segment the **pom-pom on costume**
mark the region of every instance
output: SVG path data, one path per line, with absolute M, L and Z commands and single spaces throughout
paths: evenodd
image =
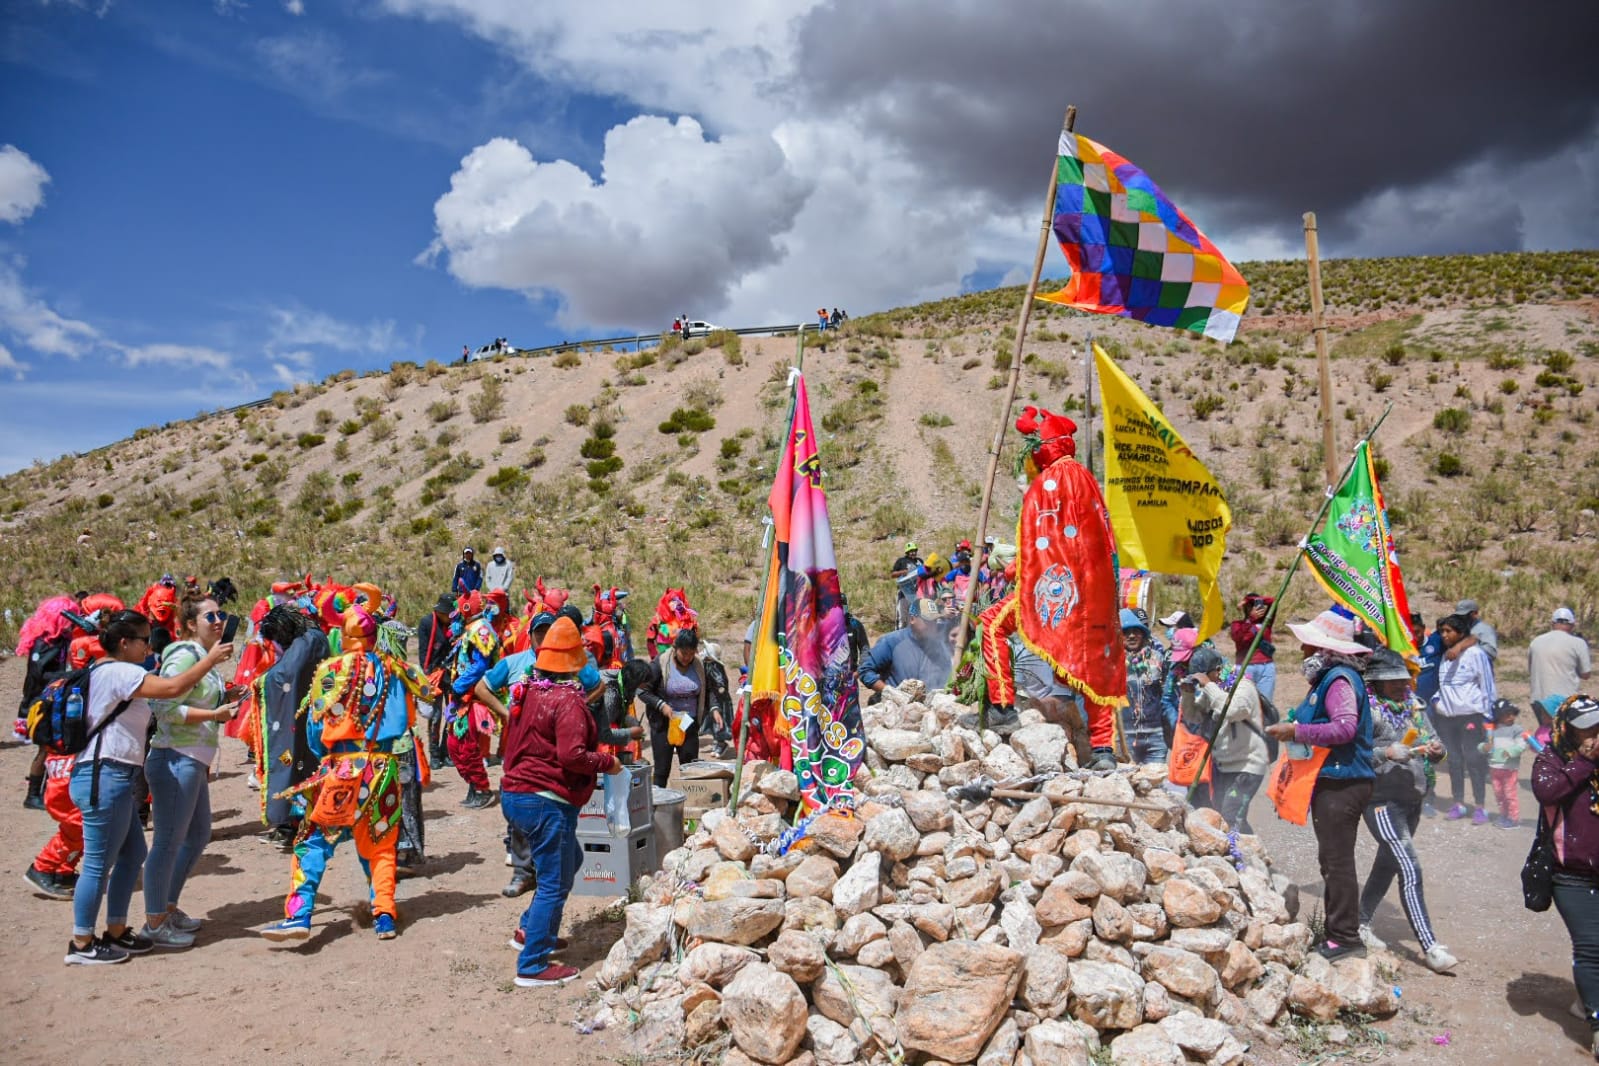
M 394 753 L 395 743 L 408 736 L 415 722 L 417 699 L 430 699 L 434 692 L 421 671 L 402 659 L 375 648 L 378 625 L 368 612 L 358 607 L 347 610 L 341 636 L 346 652 L 319 665 L 299 713 L 305 717 L 307 743 L 320 761 L 315 775 L 282 795 L 299 797 L 307 809 L 295 841 L 290 893 L 285 900 L 285 915 L 290 923 L 309 923 L 320 881 L 337 846 L 352 837 L 369 883 L 373 917 L 388 916 L 391 931 L 395 912 L 396 847 L 401 827 L 401 765 Z
M 1086 706 L 1093 769 L 1114 769 L 1115 710 L 1126 700 L 1126 674 L 1117 600 L 1118 581 L 1113 532 L 1101 492 L 1091 473 L 1075 460 L 1074 423 L 1069 419 L 1029 406 L 1015 424 L 1025 439 L 1026 468 L 1031 479 L 1024 495 L 1017 531 L 1017 570 L 1012 592 L 981 615 L 982 649 L 990 702 L 1003 708 L 1015 705 L 1014 667 L 1007 641 L 1013 633 L 1053 669 L 1057 682 L 1079 694 Z

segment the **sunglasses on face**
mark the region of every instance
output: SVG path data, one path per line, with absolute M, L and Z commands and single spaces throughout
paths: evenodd
M 222 611 L 211 611 L 200 615 L 204 620 L 210 623 L 215 624 L 222 622 L 227 617 Z

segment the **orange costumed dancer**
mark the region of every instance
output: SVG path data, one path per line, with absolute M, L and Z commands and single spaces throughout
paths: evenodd
M 1114 738 L 1116 708 L 1126 701 L 1125 655 L 1121 638 L 1114 536 L 1100 489 L 1090 472 L 1075 460 L 1074 421 L 1029 406 L 1015 424 L 1024 437 L 1030 483 L 1025 492 L 1017 530 L 1017 574 L 1011 592 L 981 615 L 983 653 L 990 702 L 1002 709 L 1014 708 L 1016 693 L 1009 637 L 1016 633 L 1026 648 L 1053 668 L 1056 683 L 1075 692 L 1085 704 L 1092 755 L 1089 770 L 1115 769 Z

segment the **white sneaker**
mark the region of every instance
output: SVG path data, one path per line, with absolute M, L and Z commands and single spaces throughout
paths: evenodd
M 169 911 L 162 927 L 170 927 L 184 933 L 194 934 L 201 928 L 202 922 L 188 915 L 180 909 L 174 909 Z
M 261 785 L 257 772 L 252 770 L 247 779 L 247 787 L 251 790 L 259 792 Z
M 192 947 L 195 939 L 192 933 L 180 931 L 172 925 L 170 921 L 165 921 L 158 927 L 152 929 L 147 923 L 143 928 L 140 935 L 150 940 L 156 947 L 177 949 Z
M 1361 924 L 1358 929 L 1358 935 L 1361 942 L 1368 950 L 1378 951 L 1387 950 L 1387 944 L 1375 934 L 1369 924 Z
M 504 866 L 510 867 L 514 865 L 511 853 L 507 852 L 505 857 Z
M 1438 973 L 1444 973 L 1450 971 L 1457 965 L 1458 961 L 1444 945 L 1436 943 L 1424 954 L 1425 962 L 1428 968 Z

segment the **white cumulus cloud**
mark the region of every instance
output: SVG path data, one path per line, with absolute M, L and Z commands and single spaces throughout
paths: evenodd
M 21 223 L 43 204 L 44 186 L 51 180 L 47 171 L 27 154 L 13 145 L 7 144 L 0 148 L 0 221 L 16 224 Z
M 781 147 L 769 136 L 732 134 L 709 140 L 696 120 L 640 116 L 606 134 L 602 168 L 597 180 L 566 160 L 540 162 L 519 142 L 498 137 L 470 152 L 451 179 L 451 189 L 434 205 L 437 237 L 429 253 L 446 257 L 450 272 L 465 283 L 557 296 L 560 322 L 571 325 L 657 325 L 687 307 L 699 311 L 726 306 L 734 288 L 751 273 L 780 262 L 785 253 L 779 237 L 791 229 L 813 186 L 795 172 Z

